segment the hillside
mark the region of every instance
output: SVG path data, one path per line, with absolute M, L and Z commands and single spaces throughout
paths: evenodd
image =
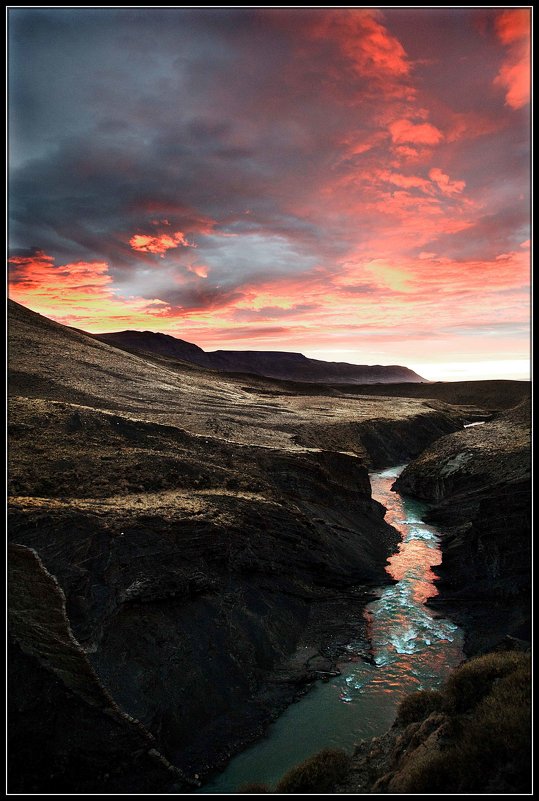
M 530 397 L 531 391 L 531 382 L 524 380 L 498 379 L 475 380 L 425 383 L 398 383 L 373 386 L 368 385 L 356 386 L 348 386 L 344 389 L 348 394 L 375 395 L 387 397 L 400 397 L 434 399 L 454 405 L 465 406 L 471 406 L 475 405 L 490 412 L 512 408 L 523 400 Z M 470 421 L 474 419 L 472 414 Z
M 346 363 L 328 362 L 309 358 L 300 353 L 260 351 L 233 351 L 219 350 L 212 352 L 206 352 L 193 344 L 172 336 L 160 333 L 131 331 L 93 335 L 99 340 L 123 349 L 149 354 L 155 354 L 193 363 L 205 367 L 221 371 L 248 373 L 286 380 L 313 382 L 363 384 L 403 382 L 425 382 L 423 378 L 408 368 L 396 365 L 388 366 L 355 365 Z
M 262 732 L 275 715 L 327 672 L 352 636 L 368 649 L 367 635 L 357 624 L 374 587 L 386 581 L 384 563 L 398 542 L 396 532 L 383 521 L 383 509 L 371 499 L 368 466 L 411 458 L 440 435 L 460 429 L 466 413 L 441 402 L 363 397 L 312 385 L 301 392 L 273 379 L 234 377 L 160 356 L 126 352 L 9 303 L 9 536 L 19 557 L 10 591 L 17 603 L 10 604 L 11 784 L 12 791 L 127 791 L 148 786 L 131 767 L 137 758 L 147 767 L 154 789 L 182 791 Z M 87 692 L 105 694 L 117 717 L 102 736 L 102 725 L 78 725 L 113 713 L 88 708 Z M 47 730 L 54 719 L 65 721 L 52 738 Z M 67 647 L 53 647 L 60 626 Z M 37 575 L 44 577 L 43 594 L 33 590 Z M 48 603 L 65 608 L 60 620 Z

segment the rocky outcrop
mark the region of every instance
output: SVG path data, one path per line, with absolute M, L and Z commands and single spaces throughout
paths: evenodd
M 400 464 L 416 457 L 431 443 L 444 435 L 462 428 L 462 419 L 459 413 L 441 404 L 441 409 L 426 410 L 413 418 L 398 421 L 390 418 L 367 419 L 355 422 L 337 423 L 331 426 L 325 426 L 317 424 L 307 424 L 301 427 L 295 437 L 295 442 L 302 445 L 311 446 L 317 443 L 322 446 L 330 447 L 336 443 L 360 453 L 367 464 L 374 469 Z
M 441 526 L 443 559 L 436 571 L 440 577 L 437 583 L 440 595 L 428 603 L 444 608 L 466 631 L 466 652 L 473 653 L 489 648 L 508 634 L 523 638 L 530 637 L 531 549 L 530 418 L 528 402 L 524 402 L 513 410 L 499 414 L 495 420 L 440 439 L 404 470 L 394 486 L 400 491 L 433 503 L 427 518 Z

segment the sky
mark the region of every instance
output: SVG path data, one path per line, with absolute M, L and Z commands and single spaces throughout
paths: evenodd
M 9 296 L 60 322 L 96 333 L 129 329 L 160 331 L 194 342 L 205 349 L 301 351 L 310 357 L 361 364 L 403 364 L 431 380 L 528 377 L 530 304 L 530 7 L 451 8 L 48 8 L 9 9 Z

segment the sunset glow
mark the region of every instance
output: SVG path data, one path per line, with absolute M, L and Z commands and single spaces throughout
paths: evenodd
M 10 15 L 10 229 L 9 294 L 13 299 L 60 322 L 93 332 L 133 329 L 163 331 L 210 349 L 297 350 L 315 358 L 364 364 L 404 364 L 431 380 L 529 377 L 530 241 L 529 183 L 530 10 L 526 8 L 339 9 L 87 8 L 12 8 Z

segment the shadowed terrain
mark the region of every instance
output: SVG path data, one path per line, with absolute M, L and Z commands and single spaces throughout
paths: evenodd
M 505 634 L 529 640 L 531 636 L 531 406 L 528 398 L 514 408 L 495 415 L 491 421 L 479 426 L 470 427 L 439 439 L 405 469 L 395 484 L 399 491 L 410 494 L 432 503 L 428 518 L 443 528 L 443 562 L 436 570 L 440 577 L 437 583 L 441 595 L 429 602 L 446 610 L 467 632 L 466 647 L 467 653 L 475 653 L 496 645 Z
M 136 791 L 148 787 L 129 769 L 134 754 L 150 752 L 152 790 L 186 788 L 262 732 L 271 719 L 334 666 L 357 623 L 374 587 L 388 580 L 383 567 L 399 537 L 383 520 L 384 509 L 371 499 L 368 469 L 412 459 L 437 438 L 461 429 L 470 416 L 489 416 L 490 411 L 475 400 L 456 406 L 437 399 L 364 396 L 338 388 L 290 383 L 254 376 L 221 374 L 163 356 L 127 353 L 9 302 L 9 437 L 10 538 L 17 548 L 16 596 L 24 601 L 12 608 L 11 790 Z M 121 715 L 105 738 L 100 725 L 82 725 L 89 700 L 63 669 L 67 653 L 47 646 L 54 636 L 54 618 L 46 614 L 36 630 L 36 605 L 62 607 L 71 676 L 81 668 Z M 62 716 L 61 732 L 47 745 L 47 724 L 56 715 Z M 31 590 L 37 571 L 52 578 L 39 597 Z M 132 717 L 143 728 L 129 729 Z M 80 757 L 90 750 L 95 761 Z M 40 697 L 33 705 L 22 700 Z
M 387 733 L 358 743 L 351 757 L 338 749 L 322 751 L 289 771 L 276 786 L 275 793 L 402 794 L 529 794 L 531 787 L 531 712 L 530 699 L 532 675 L 529 653 L 513 647 L 509 650 L 499 650 L 471 659 L 455 669 L 440 689 L 410 693 L 400 704 L 396 720 Z M 241 788 L 238 792 L 273 792 L 265 785 Z

